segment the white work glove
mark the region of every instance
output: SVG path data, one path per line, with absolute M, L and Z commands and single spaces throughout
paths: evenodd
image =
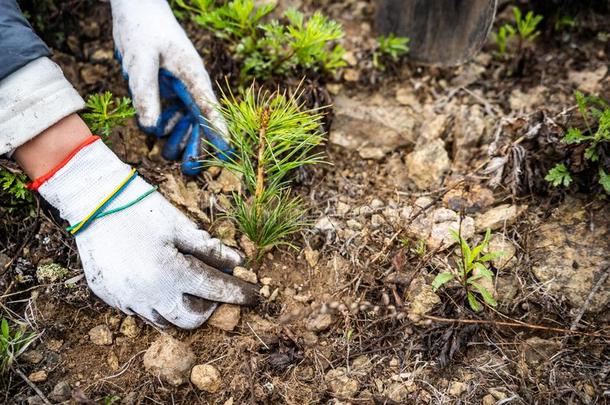
M 230 147 L 226 140 L 226 125 L 216 108 L 217 102 L 209 76 L 197 51 L 175 18 L 166 0 L 111 0 L 115 49 L 126 77 L 136 110 L 139 124 L 142 130 L 159 137 L 169 136 L 162 153 L 165 158 L 174 160 L 182 156 L 184 173 L 192 175 L 200 173 L 201 165 L 197 160 L 201 153 L 201 136 L 205 137 L 220 154 L 230 151 Z
M 217 302 L 252 305 L 256 303 L 258 294 L 255 286 L 220 271 L 233 268 L 242 261 L 240 255 L 195 226 L 186 216 L 173 206 L 157 191 L 129 208 L 97 219 L 81 232 L 76 234 L 76 241 L 86 277 L 91 290 L 108 304 L 128 314 L 136 314 L 159 326 L 165 326 L 168 322 L 182 328 L 191 329 L 200 325 L 213 313 Z M 64 166 L 38 188 L 39 192 L 50 204 L 59 209 L 61 216 L 72 225 L 82 220 L 128 176 L 131 168 L 119 160 L 108 147 L 98 140 L 83 148 Z M 139 177 L 133 180 L 104 211 L 126 205 L 153 187 Z

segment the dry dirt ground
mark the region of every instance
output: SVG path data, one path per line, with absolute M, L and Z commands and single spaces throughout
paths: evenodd
M 306 10 L 322 9 L 345 25 L 349 65 L 336 80 L 327 80 L 315 91 L 335 104 L 326 152 L 329 163 L 297 174 L 297 191 L 310 203 L 314 226 L 296 238 L 297 250 L 274 250 L 259 263 L 249 263 L 261 286 L 262 304 L 250 310 L 225 307 L 212 323 L 190 332 L 171 329 L 162 332 L 179 341 L 160 340 L 161 332 L 104 305 L 87 291 L 75 246 L 57 215 L 39 200 L 33 216 L 14 213 L 0 219 L 0 303 L 5 315 L 28 324 L 41 335 L 16 365 L 50 402 L 97 403 L 198 403 L 509 404 L 610 403 L 610 284 L 608 254 L 609 203 L 600 194 L 565 194 L 544 188 L 540 179 L 553 163 L 543 160 L 550 140 L 557 140 L 574 115 L 572 91 L 579 89 L 610 98 L 608 66 L 610 15 L 579 13 L 578 27 L 555 32 L 549 23 L 535 45 L 513 62 L 498 61 L 491 39 L 477 59 L 459 68 L 438 69 L 404 62 L 380 73 L 370 67 L 373 5 L 364 1 L 291 1 Z M 63 12 L 44 15 L 46 40 L 55 47 L 55 58 L 82 95 L 107 89 L 124 96 L 127 90 L 113 55 L 108 3 L 64 2 Z M 236 185 L 231 176 L 211 170 L 194 179 L 181 176 L 175 164 L 163 161 L 156 146 L 131 122 L 113 135 L 112 148 L 150 180 L 161 184 L 161 192 L 205 228 L 238 247 L 242 238 L 229 223 L 217 220 L 219 209 Z M 465 236 L 478 241 L 488 226 L 493 230 L 492 247 L 507 254 L 494 262 L 495 282 L 490 286 L 499 304 L 475 314 L 468 308 L 461 286 L 451 285 L 434 293 L 429 285 L 437 273 L 455 266 L 456 252 L 447 230 L 458 225 Z M 226 55 L 218 56 L 211 38 L 189 23 L 188 30 L 217 80 L 235 71 Z M 1 403 L 44 403 L 24 380 L 12 372 L 1 382 Z M 214 366 L 220 377 L 211 373 L 206 392 L 189 381 L 188 372 L 193 364 Z M 160 370 L 146 371 L 143 355 L 157 341 L 147 356 L 165 356 Z M 69 270 L 57 278 L 36 271 L 52 262 Z M 491 158 L 509 156 L 504 173 L 488 169 Z M 504 7 L 494 29 L 511 14 Z

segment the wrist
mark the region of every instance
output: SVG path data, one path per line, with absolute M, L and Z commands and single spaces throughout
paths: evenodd
M 29 177 L 33 179 L 37 179 L 50 171 L 57 166 L 85 141 L 92 136 L 89 129 L 77 114 L 72 114 L 53 125 L 35 137 L 16 149 L 13 156 Z
M 81 221 L 105 199 L 114 192 L 121 183 L 131 172 L 131 167 L 123 162 L 97 137 L 89 137 L 94 142 L 86 143 L 82 148 L 78 147 L 75 153 L 70 154 L 69 159 L 36 181 L 40 195 L 52 205 L 60 211 L 60 215 L 72 225 Z M 139 197 L 152 187 L 143 180 L 137 176 L 106 209 L 112 209 L 125 204 Z M 95 223 L 91 226 L 95 227 Z

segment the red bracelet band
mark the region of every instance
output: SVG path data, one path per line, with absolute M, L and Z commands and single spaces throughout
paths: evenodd
M 28 189 L 36 191 L 43 184 L 59 171 L 63 167 L 81 150 L 85 147 L 100 139 L 99 136 L 92 135 L 86 139 L 79 145 L 67 156 L 59 163 L 47 173 L 39 177 L 27 185 Z

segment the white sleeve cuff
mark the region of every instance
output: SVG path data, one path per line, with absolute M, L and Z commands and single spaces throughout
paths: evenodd
M 85 104 L 81 97 L 64 76 L 59 66 L 46 57 L 41 57 L 29 63 L 0 81 L 0 155 L 8 152 L 23 144 L 65 117 L 84 108 Z

